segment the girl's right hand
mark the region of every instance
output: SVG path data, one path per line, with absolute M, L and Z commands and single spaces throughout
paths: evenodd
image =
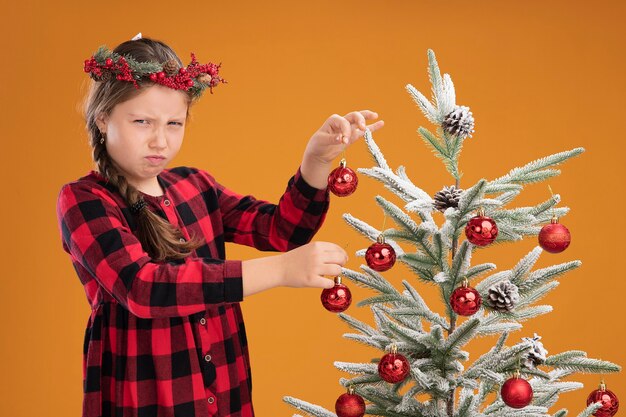
M 330 288 L 334 286 L 334 280 L 323 277 L 326 276 L 337 276 L 341 274 L 341 267 L 347 263 L 348 257 L 346 251 L 336 244 L 329 242 L 315 241 L 291 250 L 279 256 L 280 272 L 280 285 L 288 287 L 294 287 L 298 288 L 305 287 Z

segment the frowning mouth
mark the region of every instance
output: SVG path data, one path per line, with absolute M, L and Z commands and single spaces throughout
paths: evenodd
M 145 158 L 152 164 L 157 165 L 161 163 L 165 159 L 164 157 L 156 156 L 149 156 Z

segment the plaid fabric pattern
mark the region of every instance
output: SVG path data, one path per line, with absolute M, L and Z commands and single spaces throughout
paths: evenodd
M 196 233 L 203 236 L 207 242 L 183 260 L 156 262 L 145 252 L 135 235 L 136 223 L 127 205 L 115 187 L 96 171 L 62 186 L 57 201 L 57 217 L 63 248 L 70 256 L 72 264 L 84 288 L 92 310 L 85 331 L 83 353 L 83 417 L 197 417 L 201 416 L 244 417 L 255 416 L 251 399 L 252 381 L 245 327 L 239 302 L 243 300 L 241 260 L 226 260 L 225 241 L 252 246 L 264 251 L 286 251 L 309 242 L 323 223 L 329 204 L 329 189 L 319 190 L 306 183 L 299 169 L 291 178 L 278 204 L 235 193 L 220 184 L 207 172 L 193 167 L 176 167 L 163 170 L 156 178 L 166 193 L 161 196 L 143 195 L 150 209 L 179 228 L 187 240 Z

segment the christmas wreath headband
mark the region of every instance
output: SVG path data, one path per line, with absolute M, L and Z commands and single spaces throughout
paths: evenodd
M 199 64 L 193 52 L 191 54 L 191 63 L 186 67 L 180 67 L 176 61 L 171 59 L 162 63 L 152 62 L 139 62 L 128 54 L 122 55 L 113 52 L 105 46 L 100 46 L 90 59 L 84 60 L 84 70 L 94 81 L 107 81 L 114 76 L 118 80 L 133 82 L 135 88 L 139 88 L 137 81 L 145 77 L 156 83 L 166 86 L 173 89 L 189 91 L 194 98 L 199 98 L 207 87 L 213 93 L 213 88 L 221 82 L 226 83 L 218 74 L 221 63 L 217 65 L 213 63 Z

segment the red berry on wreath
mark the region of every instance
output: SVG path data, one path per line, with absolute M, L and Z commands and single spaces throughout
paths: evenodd
M 588 397 L 587 402 L 588 407 L 591 403 L 600 402 L 602 403 L 602 407 L 597 410 L 593 415 L 597 417 L 610 417 L 614 416 L 617 412 L 619 407 L 619 401 L 616 395 L 611 391 L 607 389 L 603 380 L 598 389 L 591 392 Z
M 410 371 L 410 365 L 407 359 L 401 354 L 398 355 L 396 345 L 394 344 L 391 352 L 384 355 L 378 363 L 378 372 L 380 377 L 384 380 L 390 383 L 397 383 L 404 380 L 408 375 Z
M 559 253 L 565 250 L 569 245 L 571 241 L 571 236 L 569 230 L 563 225 L 559 223 L 556 214 L 552 216 L 551 223 L 543 226 L 538 236 L 538 240 L 541 247 L 546 251 L 552 253 Z
M 358 184 L 358 178 L 356 172 L 346 166 L 346 160 L 343 158 L 340 162 L 340 166 L 331 171 L 328 177 L 328 186 L 331 192 L 340 197 L 350 196 L 356 189 Z
M 377 239 L 377 242 L 369 246 L 365 254 L 365 259 L 368 266 L 372 269 L 379 272 L 387 271 L 395 264 L 396 258 L 396 253 L 392 246 L 385 242 L 384 236 L 380 234 Z
M 529 382 L 522 378 L 520 378 L 520 374 L 518 370 L 515 376 L 509 379 L 502 385 L 500 393 L 504 403 L 510 407 L 518 409 L 525 407 L 531 403 L 533 396 L 533 391 Z
M 345 311 L 350 306 L 352 297 L 351 298 L 351 293 L 348 287 L 341 283 L 341 277 L 338 276 L 334 278 L 335 283 L 334 287 L 322 289 L 321 297 L 321 301 L 324 307 L 329 311 L 337 313 Z
M 462 286 L 455 289 L 452 293 L 450 299 L 450 304 L 454 313 L 464 316 L 470 316 L 476 313 L 480 309 L 482 302 L 482 298 L 479 292 L 475 289 L 467 285 L 467 279 L 464 279 Z
M 484 246 L 488 245 L 494 241 L 498 234 L 498 228 L 495 221 L 489 217 L 484 216 L 484 210 L 480 208 L 477 216 L 471 218 L 466 225 L 465 232 L 467 239 L 473 244 L 479 246 Z
M 365 403 L 362 397 L 357 394 L 355 394 L 353 389 L 350 385 L 348 388 L 348 392 L 341 395 L 336 401 L 335 406 L 335 410 L 338 417 L 360 417 L 364 416 L 365 412 Z

